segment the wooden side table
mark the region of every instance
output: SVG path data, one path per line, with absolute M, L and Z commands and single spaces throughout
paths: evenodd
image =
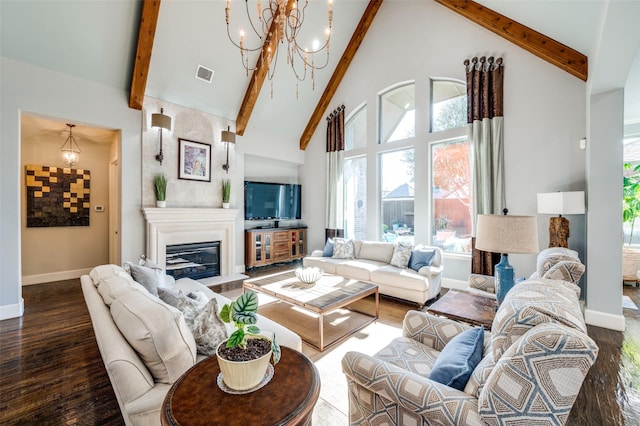
M 454 320 L 468 323 L 474 325 L 482 325 L 485 329 L 490 330 L 495 316 L 495 310 L 497 303 L 495 299 L 476 295 L 461 291 L 449 290 L 444 296 L 428 307 L 428 311 L 436 315 L 440 315 Z
M 302 425 L 310 424 L 313 410 L 319 396 L 320 380 L 316 367 L 305 355 L 286 347 L 282 347 L 281 359 L 274 369 L 274 376 L 265 386 L 253 392 L 245 394 L 229 394 L 219 388 L 216 381 L 220 371 L 217 359 L 215 355 L 201 361 L 190 369 L 172 385 L 163 402 L 161 418 L 163 425 L 178 425 L 189 426 L 223 424 L 228 425 Z

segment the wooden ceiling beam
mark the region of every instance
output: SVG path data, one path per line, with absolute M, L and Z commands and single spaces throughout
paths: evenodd
M 138 110 L 142 110 L 143 103 L 150 63 L 155 34 L 159 12 L 161 0 L 143 0 L 139 26 L 136 54 L 131 81 L 130 92 L 129 107 Z
M 369 28 L 383 1 L 384 0 L 370 0 L 354 32 L 325 89 L 300 138 L 300 149 L 305 150 L 311 140 L 312 136 L 321 120 L 350 65 Z
M 282 12 L 278 9 L 269 29 L 269 33 L 274 35 L 266 40 L 259 56 L 236 119 L 236 133 L 241 136 L 243 135 L 265 80 L 268 74 L 270 64 L 272 56 L 276 54 L 276 46 L 282 36 L 280 27 L 276 24 L 278 15 Z M 285 10 L 286 17 L 289 15 L 296 0 L 288 0 Z
M 588 58 L 579 52 L 505 16 L 498 13 L 471 0 L 435 0 L 435 1 L 524 49 L 584 81 L 588 79 Z

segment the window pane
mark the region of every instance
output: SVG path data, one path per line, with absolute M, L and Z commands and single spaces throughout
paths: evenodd
M 345 150 L 348 150 L 365 147 L 366 145 L 366 113 L 367 109 L 365 105 L 352 115 L 345 124 Z
M 460 82 L 445 80 L 432 80 L 432 132 L 440 131 L 455 128 L 462 127 L 467 124 L 467 108 L 466 85 Z
M 391 90 L 380 96 L 380 127 L 381 143 L 391 142 L 408 138 L 415 136 L 415 85 L 412 83 Z
M 382 203 L 381 210 L 381 240 L 386 241 L 397 241 L 413 245 L 414 217 L 414 149 L 408 149 L 382 154 L 380 156 L 381 184 L 382 191 L 381 196 Z
M 635 174 L 633 168 L 640 164 L 640 137 L 635 136 L 623 138 L 623 157 L 624 163 L 630 163 L 631 169 L 623 171 L 623 176 L 628 177 Z M 640 220 L 636 218 L 633 222 L 633 227 L 631 221 L 623 221 L 623 233 L 625 246 L 627 245 L 636 249 L 640 244 Z M 623 211 L 627 206 L 625 203 L 625 197 L 623 192 Z M 633 238 L 630 237 L 633 231 Z
M 367 225 L 366 214 L 366 157 L 358 157 L 345 159 L 343 169 L 345 206 L 344 223 L 345 238 L 349 238 L 362 240 L 366 240 L 366 229 Z
M 433 216 L 433 244 L 441 247 L 444 251 L 451 252 L 467 253 L 471 251 L 472 214 L 469 148 L 467 140 L 458 140 L 432 144 L 432 168 L 433 190 L 432 194 Z

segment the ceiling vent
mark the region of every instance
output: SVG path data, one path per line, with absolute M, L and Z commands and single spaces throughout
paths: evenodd
M 212 80 L 214 72 L 214 70 L 208 68 L 201 65 L 198 65 L 197 71 L 195 77 L 200 80 L 204 81 L 210 84 Z

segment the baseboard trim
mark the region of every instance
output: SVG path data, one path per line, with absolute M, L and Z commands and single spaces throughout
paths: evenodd
M 86 269 L 81 269 L 42 274 L 27 276 L 22 276 L 22 286 L 31 285 L 72 279 L 79 278 L 83 275 L 87 274 L 91 271 L 91 267 Z
M 616 315 L 598 311 L 591 310 L 587 308 L 584 312 L 585 318 L 585 322 L 590 325 L 596 326 L 618 331 L 625 331 L 625 320 L 624 315 Z
M 459 290 L 468 288 L 468 283 L 467 281 L 459 280 L 448 278 L 442 278 L 442 287 L 450 289 L 455 289 Z
M 2 320 L 19 317 L 23 316 L 24 310 L 24 302 L 23 298 L 20 298 L 20 302 L 16 304 L 8 305 L 4 305 L 0 306 L 0 320 Z

